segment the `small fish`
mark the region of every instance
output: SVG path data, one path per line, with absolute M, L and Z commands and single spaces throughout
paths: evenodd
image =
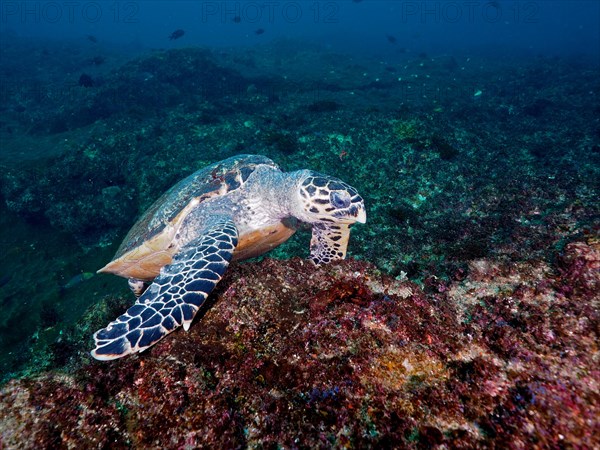
M 0 277 L 0 288 L 4 286 L 10 282 L 13 276 L 12 274 L 7 274 Z
M 235 23 L 240 23 L 241 21 L 241 17 L 238 15 L 237 15 L 231 20 Z
M 261 28 L 258 29 L 254 31 L 256 32 L 253 32 L 257 35 L 261 35 L 265 33 L 265 30 Z
M 79 77 L 78 84 L 78 85 L 86 88 L 93 87 L 95 84 L 94 79 L 89 75 L 85 73 L 84 73 Z
M 178 29 L 171 33 L 171 34 L 169 37 L 170 40 L 175 40 L 181 38 L 185 33 L 186 32 L 182 29 Z
M 393 36 L 388 34 L 386 37 L 389 43 L 394 44 L 398 43 L 396 37 Z
M 104 63 L 106 59 L 102 56 L 96 56 L 89 60 L 90 64 L 95 65 L 100 65 Z
M 75 286 L 84 281 L 91 279 L 94 275 L 94 273 L 87 272 L 83 272 L 72 277 L 63 287 L 63 289 L 69 289 Z
M 97 38 L 93 35 L 87 35 L 86 37 L 88 41 L 93 42 L 91 43 L 96 43 L 98 42 Z

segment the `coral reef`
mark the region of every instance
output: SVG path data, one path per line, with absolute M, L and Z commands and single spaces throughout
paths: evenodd
M 554 268 L 541 261 L 525 263 L 486 259 L 475 260 L 458 280 L 424 289 L 409 281 L 398 281 L 381 274 L 370 264 L 349 260 L 316 269 L 304 260 L 275 261 L 271 259 L 240 265 L 229 271 L 213 296 L 210 309 L 189 330 L 174 333 L 147 352 L 115 362 L 93 362 L 81 355 L 81 367 L 68 373 L 48 373 L 29 379 L 11 381 L 0 391 L 0 438 L 3 446 L 34 448 L 80 447 L 341 448 L 437 447 L 552 448 L 567 447 L 592 448 L 600 444 L 596 431 L 600 414 L 597 364 L 600 320 L 597 295 L 587 289 L 599 282 L 600 246 L 578 241 L 567 246 Z M 564 292 L 565 281 L 580 288 Z

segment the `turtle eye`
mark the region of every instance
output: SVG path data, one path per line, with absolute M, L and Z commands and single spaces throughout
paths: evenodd
M 347 192 L 343 192 L 333 191 L 330 195 L 330 202 L 334 207 L 339 209 L 343 208 L 347 208 L 350 204 L 350 197 Z

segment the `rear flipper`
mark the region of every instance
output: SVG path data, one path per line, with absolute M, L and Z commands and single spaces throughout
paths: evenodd
M 214 287 L 218 283 L 229 264 L 238 239 L 237 230 L 232 220 L 220 220 L 203 232 L 202 236 L 193 241 L 173 257 L 172 264 L 163 267 L 158 276 L 132 307 L 105 328 L 98 331 L 94 334 L 96 348 L 91 353 L 93 357 L 99 360 L 107 360 L 116 359 L 132 353 L 142 351 L 154 344 L 181 325 L 187 331 L 197 311 Z
M 129 278 L 128 283 L 129 287 L 137 299 L 138 298 L 145 292 L 145 291 L 148 287 L 150 285 L 142 280 L 141 280 L 133 278 Z

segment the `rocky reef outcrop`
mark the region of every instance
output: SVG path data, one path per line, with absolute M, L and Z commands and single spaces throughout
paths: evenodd
M 600 319 L 596 286 L 599 280 L 600 244 L 592 240 L 569 244 L 553 265 L 539 261 L 517 262 L 499 259 L 476 259 L 450 282 L 428 280 L 424 285 L 385 276 L 369 263 L 349 260 L 316 269 L 309 263 L 297 258 L 288 261 L 266 260 L 232 267 L 218 287 L 204 315 L 188 331 L 176 331 L 145 353 L 108 363 L 93 361 L 83 353 L 91 342 L 81 342 L 80 367 L 67 373 L 51 372 L 30 379 L 12 380 L 0 392 L 0 443 L 3 448 L 431 448 L 592 448 L 600 444 L 596 431 L 600 414 L 598 355 Z

